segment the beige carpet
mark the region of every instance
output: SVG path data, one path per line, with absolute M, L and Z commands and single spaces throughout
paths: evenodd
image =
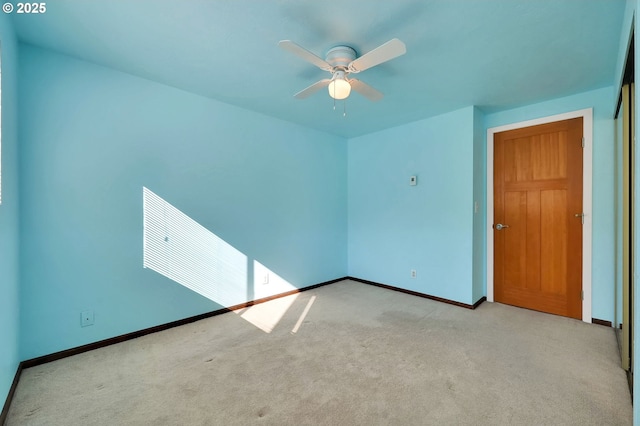
M 8 417 L 8 425 L 445 425 L 631 425 L 632 411 L 625 374 L 621 368 L 613 329 L 499 304 L 485 303 L 473 311 L 359 283 L 344 281 L 234 313 L 230 313 L 23 371 Z

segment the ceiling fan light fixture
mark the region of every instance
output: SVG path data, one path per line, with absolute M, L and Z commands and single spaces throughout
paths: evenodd
M 331 97 L 338 100 L 346 99 L 350 94 L 351 86 L 347 80 L 343 78 L 334 78 L 330 83 L 328 87 L 328 91 Z
M 332 74 L 332 79 L 325 78 L 300 91 L 293 96 L 298 99 L 304 99 L 315 93 L 323 87 L 327 87 L 330 96 L 337 100 L 346 99 L 350 94 L 352 88 L 357 92 L 372 101 L 379 101 L 384 95 L 358 79 L 346 79 L 351 74 L 356 74 L 400 56 L 406 54 L 406 45 L 398 39 L 394 38 L 357 58 L 355 50 L 349 46 L 339 45 L 332 48 L 327 52 L 325 60 L 306 49 L 289 40 L 280 40 L 279 46 L 321 69 Z

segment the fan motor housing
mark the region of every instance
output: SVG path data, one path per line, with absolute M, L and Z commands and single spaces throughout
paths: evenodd
M 342 67 L 347 68 L 352 61 L 356 59 L 356 53 L 354 49 L 350 47 L 346 46 L 336 46 L 328 51 L 325 59 L 328 63 L 334 67 Z

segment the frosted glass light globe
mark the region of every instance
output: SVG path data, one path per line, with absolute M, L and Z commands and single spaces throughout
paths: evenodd
M 344 79 L 334 79 L 329 83 L 328 89 L 330 96 L 335 99 L 340 100 L 347 98 L 350 94 L 351 88 L 350 84 Z

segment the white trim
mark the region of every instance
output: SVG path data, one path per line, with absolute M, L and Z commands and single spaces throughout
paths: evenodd
M 584 296 L 582 304 L 582 321 L 592 323 L 592 206 L 593 142 L 593 108 L 580 110 L 491 128 L 487 129 L 487 301 L 494 302 L 494 273 L 493 269 L 494 263 L 493 219 L 494 215 L 493 206 L 493 171 L 494 137 L 495 133 L 575 118 L 583 117 L 583 135 L 585 145 L 583 151 L 583 214 L 584 212 L 582 286 Z

